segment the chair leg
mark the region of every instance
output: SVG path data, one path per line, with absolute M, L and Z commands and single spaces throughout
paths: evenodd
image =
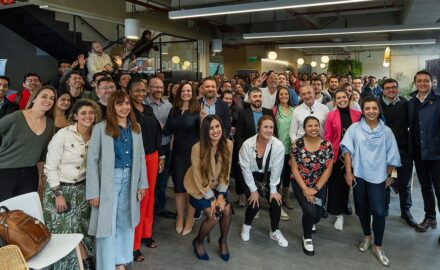
M 84 270 L 83 262 L 80 249 L 81 242 L 75 249 L 76 251 L 78 262 L 80 269 L 80 270 Z

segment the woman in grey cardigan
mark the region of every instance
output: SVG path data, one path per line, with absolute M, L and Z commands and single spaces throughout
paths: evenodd
M 144 196 L 147 187 L 145 157 L 140 128 L 132 111 L 128 95 L 121 91 L 116 91 L 110 96 L 105 121 L 96 125 L 93 130 L 88 152 L 86 183 L 86 198 L 92 207 L 88 234 L 96 236 L 96 269 L 100 270 L 117 269 L 125 269 L 124 265 L 134 260 L 132 251 L 134 239 L 134 230 L 139 221 L 140 208 L 138 203 Z

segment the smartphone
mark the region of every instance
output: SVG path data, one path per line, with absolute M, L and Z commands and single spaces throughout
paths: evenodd
M 322 200 L 320 198 L 316 197 L 315 196 L 314 203 L 315 204 L 319 206 L 322 206 Z

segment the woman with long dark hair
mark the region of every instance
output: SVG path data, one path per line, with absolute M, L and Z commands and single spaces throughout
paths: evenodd
M 141 128 L 142 134 L 143 146 L 145 153 L 145 157 L 147 173 L 148 187 L 146 194 L 140 203 L 140 221 L 135 230 L 135 234 L 133 252 L 134 260 L 137 262 L 143 261 L 144 257 L 140 251 L 140 247 L 141 241 L 145 243 L 147 247 L 156 248 L 157 244 L 152 238 L 154 202 L 156 180 L 158 172 L 162 170 L 165 162 L 165 157 L 162 152 L 161 148 L 162 130 L 161 126 L 154 114 L 153 110 L 150 106 L 143 103 L 147 95 L 147 85 L 142 78 L 135 78 L 130 80 L 126 87 L 131 99 L 133 111 Z
M 80 246 L 80 250 L 82 255 L 84 268 L 89 270 L 96 269 L 92 258 L 94 255 L 94 243 L 92 239 L 88 234 L 88 227 L 90 215 L 90 206 L 86 200 L 86 168 L 87 152 L 93 127 L 100 117 L 100 110 L 98 105 L 93 101 L 84 99 L 80 99 L 73 106 L 69 116 L 70 125 L 61 129 L 55 134 L 48 147 L 48 151 L 44 170 L 47 182 L 43 204 L 45 221 L 51 233 L 80 233 L 84 235 L 83 241 Z M 49 269 L 72 270 L 78 269 L 77 258 L 74 251 L 70 255 L 50 266 Z
M 345 171 L 344 156 L 340 149 L 340 144 L 347 130 L 351 125 L 351 124 L 359 121 L 361 116 L 361 112 L 349 108 L 350 100 L 347 93 L 343 90 L 336 90 L 334 98 L 334 104 L 336 105 L 336 109 L 328 113 L 325 123 L 324 132 L 324 138 L 328 141 L 332 143 L 334 158 L 333 168 L 332 173 L 328 181 L 328 196 L 327 209 L 329 213 L 336 216 L 336 220 L 334 224 L 334 228 L 341 231 L 343 230 L 344 220 L 343 213 L 349 214 L 348 212 L 349 194 L 350 188 L 347 184 L 344 177 Z
M 291 165 L 292 173 L 294 177 L 293 186 L 296 197 L 303 211 L 302 221 L 303 233 L 303 250 L 305 254 L 310 256 L 314 255 L 314 250 L 312 238 L 313 227 L 320 221 L 322 214 L 322 205 L 326 192 L 326 183 L 331 173 L 333 162 L 333 153 L 331 143 L 321 138 L 320 125 L 319 120 L 313 116 L 309 116 L 304 119 L 303 128 L 305 132 L 304 136 L 296 140 L 292 149 Z
M 275 105 L 272 109 L 276 123 L 277 131 L 277 137 L 283 144 L 285 148 L 285 155 L 283 169 L 281 176 L 282 182 L 282 190 L 281 192 L 283 205 L 289 209 L 293 209 L 293 202 L 289 198 L 289 190 L 291 181 L 290 177 L 291 173 L 290 165 L 289 164 L 291 148 L 290 129 L 291 121 L 293 113 L 294 106 L 291 100 L 290 93 L 286 86 L 279 86 L 276 96 Z
M 96 237 L 96 269 L 101 270 L 116 269 L 125 270 L 125 264 L 130 263 L 133 259 L 134 230 L 140 220 L 140 210 L 139 203 L 143 198 L 147 187 L 145 157 L 140 127 L 132 110 L 129 95 L 121 90 L 112 93 L 109 99 L 106 114 L 106 120 L 94 126 L 88 150 L 86 180 L 86 198 L 92 207 L 88 234 Z
M 37 163 L 44 160 L 46 148 L 54 133 L 54 123 L 53 119 L 54 111 L 54 105 L 56 98 L 56 90 L 50 86 L 44 86 L 33 92 L 29 99 L 25 110 L 12 113 L 0 119 L 0 136 L 1 140 L 0 149 L 0 201 L 2 201 L 26 193 L 41 190 L 44 185 L 44 175 L 42 169 L 39 171 Z
M 353 194 L 356 212 L 359 218 L 363 230 L 364 236 L 359 244 L 358 249 L 363 252 L 367 251 L 373 243 L 372 229 L 374 234 L 374 242 L 373 253 L 382 265 L 387 266 L 391 263 L 381 248 L 385 229 L 385 189 L 391 185 L 391 175 L 393 168 L 400 166 L 400 155 L 398 149 L 396 140 L 391 129 L 384 124 L 380 117 L 381 113 L 380 103 L 375 97 L 365 97 L 362 103 L 362 117 L 360 122 L 352 124 L 346 132 L 341 144 L 341 148 L 345 158 L 345 178 L 348 185 L 353 188 Z
M 58 93 L 54 108 L 54 120 L 55 128 L 58 130 L 62 128 L 67 127 L 69 124 L 68 116 L 70 108 L 71 108 L 72 102 L 71 103 L 72 98 L 71 94 L 68 92 L 61 92 L 59 93 Z
M 206 217 L 201 224 L 197 237 L 192 242 L 196 257 L 202 260 L 209 260 L 209 257 L 203 245 L 203 241 L 218 221 L 220 224 L 220 237 L 219 241 L 220 251 L 220 256 L 224 261 L 228 261 L 230 256 L 226 240 L 231 222 L 231 207 L 226 198 L 229 184 L 229 175 L 231 166 L 233 142 L 227 139 L 221 119 L 215 115 L 208 115 L 203 119 L 200 132 L 200 142 L 194 145 L 191 152 L 191 160 L 192 164 L 185 176 L 184 183 L 185 188 L 190 196 L 190 203 L 195 209 L 204 211 Z
M 193 145 L 199 141 L 200 113 L 199 104 L 196 95 L 190 83 L 184 83 L 179 86 L 174 100 L 173 107 L 170 111 L 163 133 L 167 135 L 172 134 L 172 139 L 173 143 L 172 150 L 171 168 L 172 176 L 176 198 L 176 207 L 177 213 L 175 230 L 179 234 L 186 235 L 190 233 L 194 224 L 194 209 L 189 203 L 186 191 L 183 184 L 185 175 L 188 169 L 191 165 L 191 150 Z M 185 209 L 186 211 L 186 217 L 184 223 Z

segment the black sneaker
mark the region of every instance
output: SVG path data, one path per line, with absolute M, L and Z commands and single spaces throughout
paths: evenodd
M 172 212 L 168 210 L 164 210 L 164 211 L 157 213 L 155 213 L 155 216 L 158 216 L 163 217 L 169 219 L 175 219 L 176 217 L 176 213 L 174 212 Z
M 409 211 L 408 211 L 401 213 L 401 217 L 410 227 L 414 227 L 414 229 L 417 225 L 417 223 Z
M 328 214 L 326 206 L 323 206 L 322 209 L 322 218 L 326 219 L 327 217 L 328 219 Z
M 426 232 L 437 227 L 437 223 L 436 220 L 432 219 L 425 218 L 421 224 L 416 225 L 415 230 L 418 232 Z

